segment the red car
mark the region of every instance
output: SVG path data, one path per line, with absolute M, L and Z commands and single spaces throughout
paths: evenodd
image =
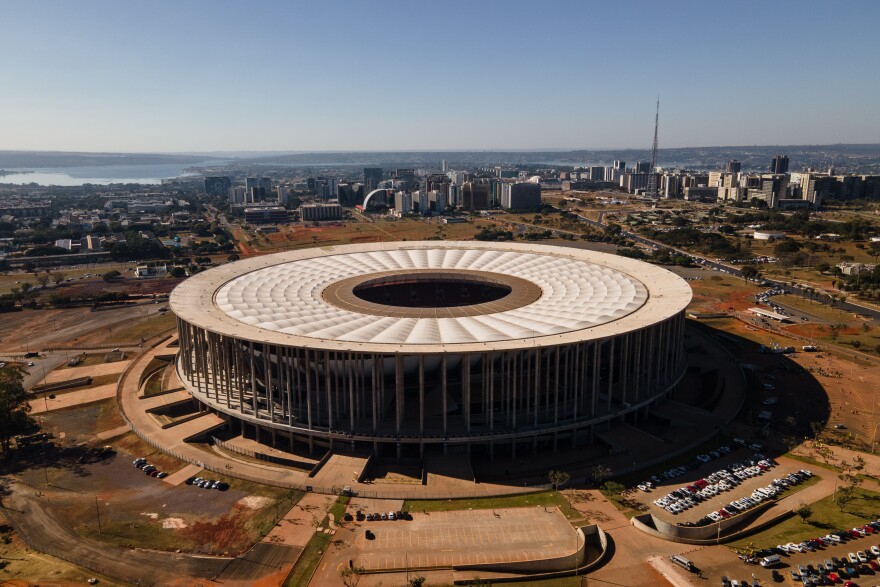
M 851 581 L 847 581 L 844 583 L 844 587 L 858 587 L 857 584 Z
M 880 564 L 876 561 L 872 559 L 869 559 L 869 566 L 875 571 L 876 571 L 880 570 Z
M 834 583 L 840 583 L 841 581 L 840 577 L 834 572 L 830 572 L 827 576 L 829 580 L 830 580 Z
M 862 527 L 868 534 L 872 534 L 876 531 L 875 530 L 873 527 L 869 525 L 866 525 Z

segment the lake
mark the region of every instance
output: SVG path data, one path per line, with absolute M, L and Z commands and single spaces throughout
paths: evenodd
M 20 169 L 10 169 L 6 171 L 30 171 L 34 173 L 14 173 L 0 176 L 0 184 L 27 184 L 34 183 L 44 186 L 77 186 L 87 183 L 97 185 L 105 185 L 116 183 L 160 184 L 162 180 L 197 175 L 185 172 L 184 169 L 195 166 L 215 166 L 224 164 L 225 161 L 215 161 L 191 164 L 110 165 L 106 166 L 71 167 Z

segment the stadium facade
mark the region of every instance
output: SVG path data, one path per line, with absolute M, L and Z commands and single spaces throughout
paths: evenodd
M 428 241 L 322 247 L 245 259 L 196 274 L 172 292 L 170 306 L 177 316 L 180 345 L 176 369 L 183 384 L 204 407 L 223 416 L 237 430 L 284 449 L 368 449 L 381 456 L 418 456 L 435 451 L 507 456 L 591 443 L 595 430 L 617 420 L 635 421 L 675 386 L 685 372 L 684 311 L 692 296 L 688 283 L 667 270 L 632 259 L 585 250 L 532 244 Z

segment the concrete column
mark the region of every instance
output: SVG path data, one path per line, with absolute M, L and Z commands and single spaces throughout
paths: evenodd
M 441 398 L 442 420 L 442 430 L 445 439 L 448 434 L 447 394 L 447 357 L 445 353 L 441 357 L 440 369 L 441 373 Z M 445 453 L 446 446 L 444 443 L 444 455 Z

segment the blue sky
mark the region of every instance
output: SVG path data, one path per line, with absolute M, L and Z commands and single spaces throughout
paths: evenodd
M 133 2 L 5 0 L 0 7 L 0 149 L 103 151 L 532 149 L 555 148 L 649 148 L 656 96 L 661 98 L 661 148 L 708 145 L 852 143 L 880 142 L 880 81 L 876 32 L 880 17 L 880 1 L 656 2 L 381 1 L 156 1 Z

